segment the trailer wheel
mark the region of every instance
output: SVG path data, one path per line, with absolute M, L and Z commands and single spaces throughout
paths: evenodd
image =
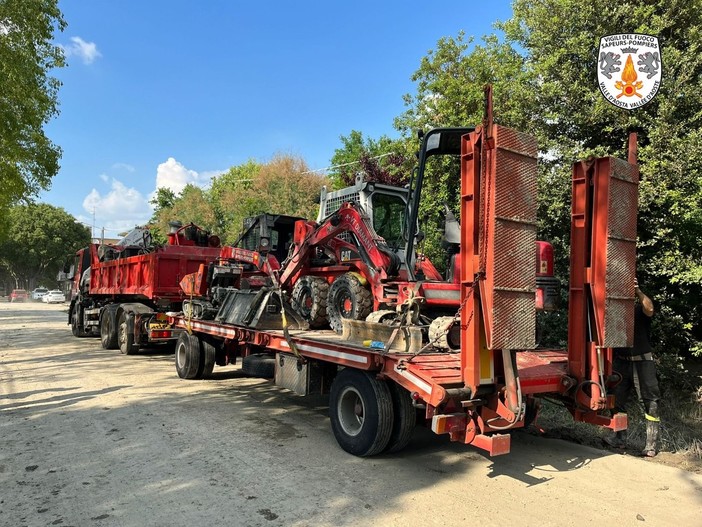
M 216 359 L 216 347 L 205 340 L 201 340 L 201 361 L 199 374 L 198 378 L 209 378 L 213 371 Z
M 342 322 L 343 318 L 355 320 L 365 320 L 372 310 L 373 304 L 373 300 L 372 293 L 364 287 L 357 275 L 353 273 L 347 273 L 340 276 L 334 281 L 329 289 L 327 312 L 330 325 L 338 334 L 342 332 Z
M 185 379 L 194 379 L 198 378 L 198 373 L 201 373 L 201 343 L 199 338 L 195 335 L 191 335 L 184 331 L 180 335 L 176 344 L 175 356 L 176 370 L 179 377 Z
M 273 378 L 275 375 L 275 359 L 273 355 L 267 354 L 252 354 L 243 358 L 242 361 L 241 371 L 245 374 L 253 377 L 266 378 Z
M 118 348 L 118 340 L 117 329 L 115 326 L 115 318 L 113 313 L 108 310 L 103 310 L 102 316 L 100 320 L 100 330 L 101 344 L 103 349 L 114 349 Z
M 322 328 L 328 325 L 327 312 L 327 304 L 329 289 L 329 284 L 322 278 L 310 276 L 302 276 L 296 283 L 292 292 L 292 302 L 297 312 L 301 315 L 303 319 L 309 323 L 310 328 Z
M 134 315 L 123 311 L 120 315 L 118 329 L 117 327 L 119 348 L 121 353 L 127 355 L 132 355 L 138 352 L 140 346 L 134 342 Z
M 405 448 L 409 443 L 412 437 L 417 421 L 417 413 L 412 401 L 409 391 L 394 383 L 388 383 L 392 398 L 394 420 L 391 434 L 389 442 L 384 453 L 393 453 L 398 452 Z
M 330 417 L 332 430 L 337 441 L 344 450 L 354 455 L 363 457 L 375 455 L 383 451 L 389 443 L 393 429 L 393 405 L 391 393 L 387 383 L 377 380 L 373 375 L 350 368 L 346 368 L 339 372 L 332 384 L 330 396 Z

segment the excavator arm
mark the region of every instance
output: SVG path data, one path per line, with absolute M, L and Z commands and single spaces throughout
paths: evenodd
M 345 232 L 352 233 L 357 241 L 362 260 L 369 274 L 368 279 L 374 283 L 382 282 L 397 274 L 399 267 L 399 261 L 392 251 L 387 247 L 384 239 L 377 235 L 361 211 L 354 205 L 346 202 L 342 207 L 322 222 L 318 224 L 314 222 L 298 221 L 295 227 L 294 246 L 292 254 L 285 263 L 279 279 L 281 287 L 289 284 L 310 261 L 310 253 L 317 248 L 333 245 L 333 238 Z

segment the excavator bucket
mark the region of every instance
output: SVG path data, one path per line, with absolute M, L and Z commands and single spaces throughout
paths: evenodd
M 258 290 L 245 290 L 230 288 L 215 318 L 215 322 L 244 326 L 254 329 L 259 330 L 308 329 L 308 324 L 296 314 L 292 307 L 280 294 L 277 289 L 269 288 L 262 288 Z

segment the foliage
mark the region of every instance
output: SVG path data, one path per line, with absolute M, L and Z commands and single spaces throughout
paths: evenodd
M 193 223 L 204 229 L 214 233 L 218 226 L 215 210 L 206 190 L 188 183 L 178 196 L 168 189 L 159 189 L 152 203 L 157 201 L 151 227 L 152 233 L 157 241 L 162 241 L 164 236 L 169 232 L 169 221 L 180 221 L 184 224 Z
M 657 333 L 659 351 L 686 353 L 690 350 L 699 352 L 702 335 L 702 249 L 698 243 L 702 229 L 702 146 L 700 131 L 702 120 L 702 95 L 698 88 L 702 72 L 701 40 L 702 20 L 702 1 L 681 2 L 676 0 L 608 3 L 602 0 L 587 2 L 580 0 L 517 0 L 514 5 L 514 18 L 502 25 L 509 40 L 525 50 L 527 79 L 535 95 L 536 109 L 531 128 L 537 133 L 542 147 L 554 158 L 546 185 L 541 185 L 546 194 L 543 208 L 555 209 L 558 219 L 560 251 L 566 249 L 567 234 L 561 204 L 569 186 L 567 167 L 573 159 L 606 154 L 625 156 L 624 147 L 628 131 L 638 130 L 641 179 L 639 209 L 638 275 L 640 283 L 659 305 L 659 325 L 667 330 Z M 612 106 L 600 96 L 596 78 L 597 51 L 600 36 L 621 32 L 633 32 L 657 35 L 661 41 L 664 70 L 662 87 L 654 102 L 630 113 Z
M 62 31 L 66 24 L 55 0 L 3 0 L 0 4 L 0 209 L 20 200 L 37 194 L 40 190 L 49 188 L 51 179 L 58 172 L 61 150 L 44 134 L 43 126 L 58 113 L 57 95 L 60 81 L 47 75 L 51 69 L 65 66 L 63 50 L 52 43 L 55 31 Z
M 406 184 L 409 180 L 409 176 L 412 168 L 412 158 L 406 141 L 392 139 L 383 135 L 378 141 L 368 138 L 364 138 L 362 133 L 353 129 L 348 136 L 341 136 L 342 147 L 336 149 L 331 161 L 333 167 L 328 174 L 336 189 L 354 185 L 356 176 L 359 172 L 364 173 L 364 180 L 399 186 Z
M 16 205 L 10 208 L 8 218 L 9 227 L 6 238 L 0 245 L 0 263 L 14 279 L 16 286 L 27 284 L 30 289 L 42 281 L 46 284 L 55 283 L 56 276 L 67 256 L 88 245 L 91 240 L 90 230 L 78 222 L 63 209 L 46 204 Z
M 177 196 L 161 188 L 152 202 L 156 207 L 152 222 L 160 232 L 168 232 L 168 221 L 177 220 L 185 223 L 192 222 L 218 235 L 226 243 L 233 243 L 241 231 L 244 218 L 266 212 L 316 219 L 320 191 L 325 180 L 311 173 L 305 163 L 300 158 L 278 155 L 266 164 L 248 161 L 213 179 L 211 187 L 207 190 L 189 185 Z
M 677 353 L 702 352 L 702 248 L 698 242 L 702 231 L 702 145 L 700 127 L 702 116 L 702 92 L 698 89 L 702 73 L 701 39 L 702 1 L 681 2 L 677 0 L 606 2 L 602 0 L 515 0 L 513 18 L 496 26 L 505 33 L 503 40 L 492 34 L 477 44 L 462 33 L 439 40 L 435 49 L 422 59 L 413 79 L 417 84 L 417 94 L 404 96 L 409 109 L 395 120 L 395 126 L 406 136 L 415 128 L 479 124 L 483 110 L 483 84 L 493 84 L 495 121 L 536 135 L 542 154 L 539 170 L 539 238 L 551 241 L 557 253 L 556 273 L 567 286 L 570 220 L 570 178 L 572 161 L 595 155 L 625 156 L 628 131 L 638 130 L 641 179 L 639 206 L 638 274 L 641 285 L 659 305 L 658 341 L 657 350 Z M 660 36 L 665 74 L 660 92 L 653 102 L 631 113 L 607 103 L 598 91 L 596 63 L 600 36 L 631 31 Z M 458 193 L 455 179 L 446 171 L 425 188 L 423 211 L 429 214 L 444 202 L 455 208 Z M 437 234 L 427 233 L 428 254 L 437 248 Z M 546 321 L 549 327 L 566 318 L 559 314 Z

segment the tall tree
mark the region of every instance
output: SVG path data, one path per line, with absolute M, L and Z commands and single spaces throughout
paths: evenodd
M 502 40 L 494 35 L 485 38 L 482 45 L 475 45 L 461 33 L 455 38 L 443 38 L 421 63 L 413 78 L 417 83 L 417 94 L 405 96 L 408 109 L 394 124 L 408 136 L 411 129 L 440 125 L 468 125 L 480 122 L 483 83 L 494 84 L 496 121 L 537 135 L 542 153 L 539 176 L 540 195 L 539 214 L 541 237 L 554 242 L 559 256 L 558 273 L 566 272 L 569 237 L 570 166 L 574 160 L 592 155 L 616 155 L 624 158 L 628 130 L 639 130 L 641 175 L 639 210 L 639 279 L 661 307 L 658 322 L 666 327 L 659 333 L 659 348 L 702 353 L 702 246 L 698 243 L 702 229 L 702 126 L 702 92 L 698 89 L 702 73 L 702 0 L 625 0 L 613 3 L 602 0 L 515 0 L 513 18 L 497 26 L 506 35 Z M 600 96 L 597 81 L 597 55 L 600 36 L 628 31 L 660 36 L 664 69 L 662 87 L 653 102 L 630 113 L 612 106 Z M 429 194 L 434 200 L 448 198 L 455 193 L 455 182 L 439 180 Z
M 250 181 L 243 181 L 227 177 L 222 181 L 214 180 L 212 189 L 217 191 L 217 207 L 223 211 L 227 211 L 227 221 L 222 234 L 225 240 L 230 243 L 236 240 L 242 228 L 244 218 L 264 212 L 297 216 L 310 219 L 316 219 L 321 187 L 328 181 L 310 172 L 305 162 L 300 158 L 284 155 L 277 155 L 270 161 L 255 168 L 252 164 L 246 169 L 245 173 Z
M 9 227 L 6 239 L 0 245 L 0 264 L 8 271 L 15 281 L 15 286 L 25 285 L 30 288 L 42 281 L 47 285 L 55 282 L 57 274 L 68 256 L 72 255 L 80 248 L 88 245 L 91 240 L 90 230 L 75 220 L 73 216 L 67 213 L 64 209 L 41 203 L 42 204 L 16 205 L 10 208 L 8 216 Z
M 641 179 L 639 209 L 638 279 L 660 305 L 663 316 L 656 319 L 664 330 L 658 332 L 660 348 L 702 353 L 702 248 L 698 242 L 702 233 L 702 133 L 702 94 L 698 88 L 702 73 L 702 1 L 655 0 L 617 2 L 573 0 L 517 0 L 514 4 L 514 17 L 502 26 L 510 40 L 525 51 L 528 78 L 536 98 L 533 129 L 538 133 L 542 146 L 566 167 L 574 158 L 606 154 L 625 156 L 624 148 L 628 130 L 639 131 Z M 656 35 L 660 40 L 664 67 L 662 85 L 658 95 L 650 104 L 630 112 L 613 107 L 599 95 L 596 69 L 599 40 L 604 35 L 629 32 Z M 567 171 L 554 169 L 549 176 L 548 187 L 558 199 L 568 191 Z M 548 208 L 559 207 L 555 199 L 549 199 Z
M 58 172 L 61 150 L 44 134 L 43 126 L 58 113 L 57 93 L 61 82 L 49 75 L 50 70 L 65 66 L 63 50 L 52 42 L 56 31 L 62 31 L 66 24 L 59 9 L 57 0 L 3 0 L 0 4 L 0 209 L 21 199 L 36 195 L 40 190 L 49 188 L 51 179 Z

